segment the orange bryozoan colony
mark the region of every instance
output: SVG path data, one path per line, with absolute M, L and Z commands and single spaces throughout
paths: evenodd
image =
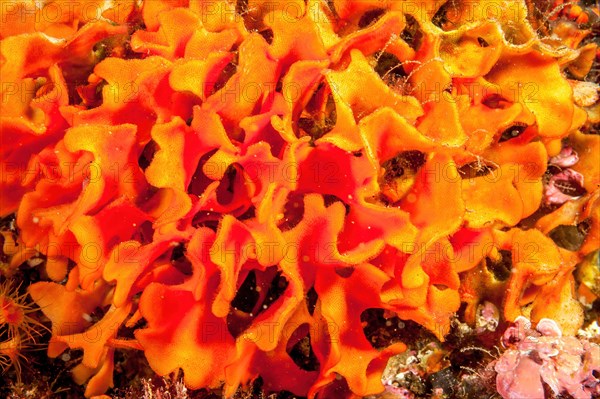
M 521 1 L 262 0 L 2 1 L 1 48 L 2 112 L 2 168 L 0 216 L 16 213 L 17 247 L 6 274 L 38 252 L 44 256 L 43 281 L 30 285 L 28 292 L 52 324 L 48 355 L 55 358 L 68 349 L 83 349 L 83 360 L 72 372 L 77 383 L 87 383 L 86 396 L 102 395 L 113 383 L 115 351 L 142 350 L 152 370 L 163 376 L 181 369 L 189 388 L 222 387 L 227 395 L 261 375 L 266 390 L 287 390 L 301 396 L 342 397 L 341 390 L 360 396 L 382 392 L 381 374 L 389 357 L 405 350 L 401 335 L 390 346 L 375 348 L 363 333 L 362 313 L 372 308 L 418 323 L 443 340 L 462 301 L 468 320 L 486 293 L 471 272 L 482 264 L 508 259 L 512 269 L 499 302 L 503 321 L 554 319 L 566 334 L 574 334 L 583 322 L 583 306 L 576 300 L 575 265 L 597 249 L 600 236 L 599 195 L 600 136 L 593 132 L 598 119 L 597 85 L 583 81 L 596 57 L 596 45 L 584 43 L 587 32 L 568 25 L 539 23 L 532 3 Z M 577 226 L 586 233 L 575 248 L 556 244 L 551 232 L 564 225 Z M 304 367 L 289 354 L 301 342 L 316 366 Z

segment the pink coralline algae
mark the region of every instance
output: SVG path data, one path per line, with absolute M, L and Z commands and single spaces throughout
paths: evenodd
M 576 151 L 574 151 L 572 147 L 564 147 L 558 155 L 550 158 L 549 164 L 554 165 L 565 168 L 570 167 L 574 165 L 579 161 L 579 157 Z
M 544 188 L 544 195 L 546 204 L 562 204 L 571 199 L 579 198 L 582 194 L 579 188 L 584 186 L 584 179 L 583 175 L 570 168 L 579 162 L 579 157 L 576 151 L 571 147 L 566 146 L 559 154 L 549 159 L 549 165 L 559 169 L 558 171 L 550 177 Z
M 598 376 L 600 369 L 600 346 L 583 339 L 563 335 L 556 322 L 549 319 L 540 320 L 535 330 L 531 328 L 531 322 L 524 317 L 518 317 L 514 324 L 505 331 L 501 342 L 508 348 L 492 365 L 497 373 L 496 381 L 498 393 L 505 399 L 541 399 L 545 398 L 543 382 L 556 395 L 567 393 L 576 399 L 586 399 L 600 393 L 600 380 Z
M 544 189 L 545 202 L 548 204 L 563 204 L 569 200 L 579 198 L 582 193 L 580 188 L 584 186 L 584 178 L 582 174 L 577 172 L 572 169 L 567 168 L 551 177 L 546 185 Z

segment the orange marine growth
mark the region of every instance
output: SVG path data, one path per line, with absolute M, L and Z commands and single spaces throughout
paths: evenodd
M 223 388 L 227 396 L 261 376 L 266 390 L 311 397 L 367 396 L 384 391 L 380 376 L 389 357 L 406 350 L 401 335 L 382 347 L 367 339 L 362 316 L 373 310 L 417 323 L 443 341 L 462 302 L 467 304 L 466 321 L 474 322 L 477 307 L 487 301 L 499 307 L 502 321 L 554 319 L 564 334 L 574 334 L 583 322 L 582 306 L 576 299 L 575 267 L 598 251 L 600 163 L 598 85 L 583 79 L 593 64 L 597 46 L 584 40 L 590 32 L 543 21 L 556 34 L 544 36 L 533 26 L 535 2 L 522 0 L 432 1 L 296 0 L 291 1 L 115 0 L 80 2 L 14 0 L 2 9 L 0 60 L 2 82 L 0 216 L 15 214 L 17 237 L 1 244 L 20 243 L 7 271 L 16 271 L 15 260 L 42 256 L 41 279 L 27 290 L 52 325 L 47 355 L 55 358 L 68 350 L 83 350 L 82 362 L 72 370 L 75 381 L 86 385 L 86 397 L 101 395 L 112 386 L 116 352 L 124 350 L 143 351 L 150 367 L 161 376 L 182 370 L 188 388 Z M 0 349 L 1 359 L 17 359 L 9 341 L 35 337 L 37 329 L 23 300 L 6 285 L 0 291 L 0 326 L 10 331 Z M 566 5 L 562 10 L 575 20 L 588 15 Z M 62 12 L 53 22 L 44 17 L 51 8 Z M 587 296 L 597 288 L 586 279 Z
M 15 368 L 18 381 L 21 377 L 21 360 L 25 358 L 23 350 L 27 348 L 41 336 L 46 327 L 33 318 L 30 314 L 36 310 L 32 304 L 26 302 L 27 293 L 19 294 L 19 287 L 12 286 L 10 281 L 7 280 L 0 285 L 0 367 L 4 370 L 11 366 Z
M 40 329 L 46 328 L 29 315 L 36 310 L 32 304 L 26 302 L 27 293 L 21 294 L 18 293 L 18 288 L 13 287 L 10 282 L 6 281 L 0 285 L 0 329 L 7 329 L 9 338 L 20 337 L 33 341 L 35 337 L 41 335 Z

